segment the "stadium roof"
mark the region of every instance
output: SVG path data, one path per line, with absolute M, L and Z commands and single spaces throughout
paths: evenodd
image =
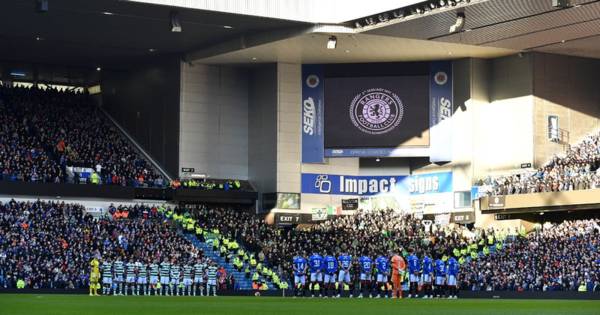
M 390 37 L 384 36 L 362 34 L 334 33 L 337 38 L 337 49 L 327 49 L 326 44 L 330 34 L 321 33 L 317 34 L 312 33 L 268 43 L 262 45 L 201 58 L 193 58 L 198 55 L 191 54 L 189 59 L 202 63 L 215 64 L 236 64 L 273 62 L 308 63 L 337 63 L 403 61 L 453 59 L 467 57 L 491 58 L 515 54 L 513 50 L 489 47 L 479 47 L 460 44 Z
M 19 61 L 94 67 L 107 64 L 126 64 L 132 61 L 160 54 L 182 53 L 207 46 L 221 41 L 244 35 L 275 30 L 300 29 L 310 26 L 308 23 L 267 18 L 188 9 L 177 9 L 183 29 L 181 33 L 172 33 L 170 27 L 170 12 L 175 8 L 128 1 L 104 0 L 85 1 L 79 0 L 71 0 L 49 1 L 49 12 L 40 13 L 36 11 L 36 2 L 32 0 L 11 0 L 0 2 L 0 60 L 9 61 Z
M 126 0 L 130 1 L 173 6 L 204 10 L 281 19 L 315 23 L 337 24 L 365 16 L 408 6 L 424 0 L 378 0 L 374 1 L 354 0 L 220 0 L 216 1 L 202 0 Z
M 13 0 L 0 3 L 0 60 L 90 67 L 103 66 L 122 67 L 163 54 L 179 54 L 188 61 L 214 63 L 291 62 L 362 62 L 443 59 L 465 57 L 495 57 L 523 51 L 537 51 L 600 58 L 600 0 L 571 0 L 573 5 L 567 8 L 554 8 L 551 0 L 482 0 L 460 1 L 459 5 L 439 7 L 422 14 L 409 13 L 417 6 L 424 6 L 426 2 L 409 0 L 354 1 L 342 0 L 115 0 L 49 0 L 49 12 L 37 13 L 34 0 Z M 183 31 L 176 34 L 170 30 L 170 13 L 178 11 Z M 450 34 L 449 27 L 455 23 L 459 12 L 466 16 L 462 31 Z M 338 49 L 327 50 L 324 45 L 330 35 L 337 35 Z M 366 27 L 365 18 L 376 17 L 381 13 L 389 15 L 385 20 Z M 391 18 L 402 9 L 404 13 L 398 18 Z M 362 22 L 360 27 L 355 27 L 356 22 Z
M 350 20 L 335 27 L 330 25 L 318 26 L 293 38 L 280 38 L 260 43 L 254 47 L 232 44 L 228 46 L 222 43 L 219 51 L 200 50 L 190 54 L 188 59 L 211 63 L 271 62 L 276 61 L 317 63 L 346 62 L 369 62 L 397 60 L 423 60 L 468 57 L 496 57 L 520 52 L 535 51 L 595 58 L 600 58 L 600 0 L 572 0 L 567 7 L 554 7 L 551 0 L 473 0 L 460 2 L 456 7 L 448 5 L 431 10 L 422 10 L 423 14 L 415 14 L 413 7 L 379 13 L 387 14 L 386 21 L 380 22 L 378 13 L 371 14 L 366 11 L 363 17 Z M 462 31 L 451 33 L 450 26 L 456 23 L 458 13 L 464 14 L 465 21 Z M 325 50 L 325 44 L 329 35 L 337 35 L 338 45 L 336 50 Z M 402 12 L 401 17 L 394 18 L 397 12 Z M 417 6 L 424 7 L 422 0 Z M 374 18 L 369 23 L 368 18 Z
M 600 58 L 600 0 L 570 0 L 571 5 L 565 8 L 553 7 L 551 0 L 488 0 L 486 1 L 472 1 L 470 5 L 440 11 L 435 14 L 425 14 L 413 19 L 398 20 L 364 29 L 364 33 L 378 35 L 472 45 L 503 48 L 521 51 L 536 51 L 596 58 Z M 457 11 L 465 13 L 465 24 L 462 32 L 449 33 L 450 26 L 456 22 Z

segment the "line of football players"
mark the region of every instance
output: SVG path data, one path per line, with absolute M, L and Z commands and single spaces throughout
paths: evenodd
M 355 292 L 359 292 L 358 297 L 362 298 L 366 296 L 379 298 L 383 297 L 402 298 L 404 290 L 408 292 L 408 298 L 417 298 L 420 292 L 423 298 L 445 297 L 450 298 L 457 298 L 458 292 L 457 281 L 460 267 L 458 261 L 453 257 L 436 257 L 435 260 L 428 255 L 424 255 L 421 259 L 411 250 L 405 260 L 401 255 L 391 253 L 387 256 L 380 255 L 373 260 L 370 256 L 364 255 L 356 259 L 346 253 L 342 253 L 337 258 L 331 255 L 322 256 L 315 252 L 307 259 L 302 256 L 294 256 L 293 263 L 295 296 L 305 296 L 308 288 L 312 297 L 316 295 L 323 297 L 341 297 L 346 291 L 351 299 Z M 309 285 L 307 288 L 307 275 L 309 275 Z
M 105 260 L 101 263 L 103 294 L 124 295 L 153 295 L 178 296 L 183 295 L 194 296 L 199 295 L 204 297 L 205 289 L 207 297 L 211 294 L 216 297 L 217 286 L 218 268 L 215 262 L 200 259 L 181 265 L 172 260 L 165 258 L 163 262 L 147 261 L 131 261 L 125 262 L 120 259 L 113 261 Z

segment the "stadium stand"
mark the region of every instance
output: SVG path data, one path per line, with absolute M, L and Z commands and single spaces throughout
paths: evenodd
M 160 261 L 167 256 L 184 264 L 202 255 L 224 267 L 221 273 L 229 275 L 229 279 L 221 278 L 224 287 L 226 281 L 239 289 L 252 289 L 256 283 L 264 282 L 269 289 L 287 287 L 292 272 L 291 259 L 297 255 L 307 255 L 314 252 L 336 256 L 344 252 L 356 257 L 365 254 L 373 257 L 397 252 L 406 257 L 412 248 L 420 258 L 426 254 L 444 259 L 454 256 L 461 264 L 460 287 L 465 290 L 480 291 L 550 291 L 577 290 L 583 283 L 589 291 L 600 290 L 599 255 L 600 220 L 592 219 L 541 225 L 531 232 L 475 229 L 468 229 L 457 225 L 442 227 L 432 226 L 431 232 L 425 232 L 419 219 L 389 210 L 362 212 L 349 216 L 342 216 L 305 229 L 282 230 L 266 224 L 256 216 L 231 209 L 202 207 L 197 211 L 174 208 L 141 206 L 109 208 L 109 217 L 93 218 L 78 204 L 40 202 L 18 202 L 14 200 L 1 205 L 0 228 L 0 287 L 15 287 L 18 279 L 24 279 L 28 288 L 84 288 L 87 284 L 87 262 L 95 256 L 111 261 L 118 257 L 138 261 Z
M 258 219 L 246 212 L 241 212 L 219 208 L 210 208 L 203 206 L 197 210 L 181 209 L 171 214 L 167 213 L 167 217 L 173 220 L 189 233 L 185 235 L 190 241 L 204 252 L 207 257 L 217 262 L 225 268 L 227 272 L 233 276 L 237 284 L 237 288 L 244 290 L 252 289 L 254 285 L 260 283 L 263 290 L 270 289 L 284 288 L 289 285 L 286 278 L 281 278 L 282 270 L 278 268 L 272 268 L 260 251 L 260 247 L 255 246 L 245 237 L 246 233 L 229 225 L 239 221 L 233 217 L 243 217 L 242 222 L 253 222 L 258 223 Z
M 95 218 L 85 212 L 84 207 L 78 204 L 45 202 L 18 202 L 13 200 L 0 205 L 0 261 L 1 287 L 14 288 L 19 279 L 23 279 L 28 288 L 74 289 L 87 287 L 89 276 L 89 261 L 96 256 L 111 261 L 119 257 L 125 260 L 140 261 L 161 261 L 166 257 L 181 263 L 187 263 L 192 259 L 202 256 L 202 251 L 197 249 L 178 232 L 175 226 L 164 220 L 164 212 L 173 211 L 169 208 L 141 206 L 129 207 L 112 207 L 110 211 L 112 217 Z
M 13 200 L 1 205 L 0 227 L 2 232 L 0 239 L 0 287 L 14 288 L 19 279 L 23 279 L 28 288 L 76 289 L 87 287 L 89 278 L 88 262 L 94 257 L 113 263 L 118 256 L 124 261 L 161 263 L 166 256 L 170 260 L 174 259 L 178 264 L 191 264 L 198 257 L 215 262 L 222 268 L 219 274 L 220 290 L 232 289 L 251 290 L 254 283 L 265 283 L 264 289 L 282 287 L 279 277 L 268 268 L 263 260 L 258 261 L 254 253 L 250 253 L 214 228 L 204 233 L 201 227 L 206 224 L 193 224 L 192 232 L 199 232 L 201 238 L 195 238 L 194 233 L 182 234 L 190 214 L 182 209 L 159 206 L 111 206 L 105 216 L 94 218 L 80 205 L 65 203 L 33 202 L 18 202 Z
M 369 1 L 235 0 L 221 1 L 119 0 L 13 0 L 0 3 L 0 315 L 75 314 L 293 314 L 318 312 L 332 315 L 409 313 L 422 314 L 600 314 L 600 91 L 595 80 L 600 69 L 600 0 L 421 0 Z
M 150 163 L 141 157 L 127 140 L 91 102 L 87 94 L 66 90 L 60 90 L 49 87 L 4 87 L 0 88 L 0 100 L 2 128 L 0 135 L 0 166 L 3 180 L 60 183 L 68 182 L 117 185 L 143 187 L 162 187 L 166 185 L 165 179 L 154 170 Z
M 232 235 L 246 246 L 258 252 L 284 276 L 291 277 L 293 257 L 297 255 L 309 255 L 313 252 L 337 256 L 345 251 L 355 257 L 365 254 L 369 256 L 388 255 L 392 252 L 401 252 L 406 258 L 409 249 L 413 249 L 421 259 L 425 253 L 432 257 L 447 258 L 453 256 L 461 263 L 461 275 L 460 288 L 467 290 L 512 290 L 517 291 L 578 290 L 580 283 L 585 283 L 589 291 L 600 290 L 599 253 L 598 241 L 600 234 L 599 220 L 593 219 L 542 226 L 528 234 L 525 230 L 468 229 L 457 225 L 438 228 L 434 225 L 431 232 L 425 232 L 419 219 L 390 210 L 370 212 L 360 212 L 351 216 L 341 216 L 306 229 L 283 230 L 263 223 L 259 218 L 229 209 L 204 209 L 196 216 L 205 228 L 216 228 L 226 234 Z
M 503 250 L 497 252 L 493 255 L 485 255 L 476 260 L 471 261 L 466 267 L 463 282 L 464 289 L 493 291 L 502 290 L 527 291 L 558 291 L 567 290 L 576 291 L 583 283 L 589 292 L 600 291 L 600 271 L 599 267 L 600 259 L 600 220 L 596 219 L 588 220 L 567 220 L 557 224 L 548 224 L 541 226 L 524 237 L 511 238 L 506 242 Z
M 42 135 L 38 133 L 36 128 L 37 118 L 27 119 L 30 113 L 26 106 L 14 106 L 10 104 L 21 103 L 25 101 L 17 99 L 17 95 L 10 94 L 17 90 L 10 89 L 0 86 L 0 120 L 1 124 L 0 137 L 0 166 L 3 180 L 37 181 L 48 182 L 63 182 L 66 176 L 63 171 L 54 158 L 49 156 L 48 152 L 52 152 L 48 146 Z
M 568 147 L 565 153 L 560 155 L 556 155 L 544 165 L 535 171 L 530 171 L 504 176 L 486 179 L 485 183 L 491 186 L 488 191 L 494 195 L 524 194 L 531 193 L 566 191 L 600 188 L 600 130 L 587 136 L 578 144 Z

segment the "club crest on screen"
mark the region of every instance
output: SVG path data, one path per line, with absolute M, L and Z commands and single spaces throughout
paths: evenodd
M 398 95 L 386 89 L 380 88 L 372 88 L 363 91 L 355 96 L 350 105 L 349 112 L 351 120 L 355 127 L 364 133 L 375 135 L 384 134 L 393 130 L 399 125 L 402 120 L 404 111 L 403 104 Z

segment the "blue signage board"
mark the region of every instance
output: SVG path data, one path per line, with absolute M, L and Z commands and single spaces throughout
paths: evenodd
M 302 65 L 302 102 L 301 106 L 302 124 L 302 163 L 324 163 L 324 100 L 324 73 L 322 65 Z
M 357 176 L 329 174 L 303 173 L 301 179 L 301 193 L 316 194 L 347 195 L 370 196 L 382 194 L 417 195 L 436 193 L 445 193 L 452 192 L 452 172 L 443 172 L 418 175 L 404 176 Z
M 430 161 L 434 163 L 439 162 L 447 162 L 452 161 L 452 127 L 451 120 L 453 113 L 453 84 L 452 61 L 438 61 L 430 63 L 430 90 L 429 88 L 430 99 Z

